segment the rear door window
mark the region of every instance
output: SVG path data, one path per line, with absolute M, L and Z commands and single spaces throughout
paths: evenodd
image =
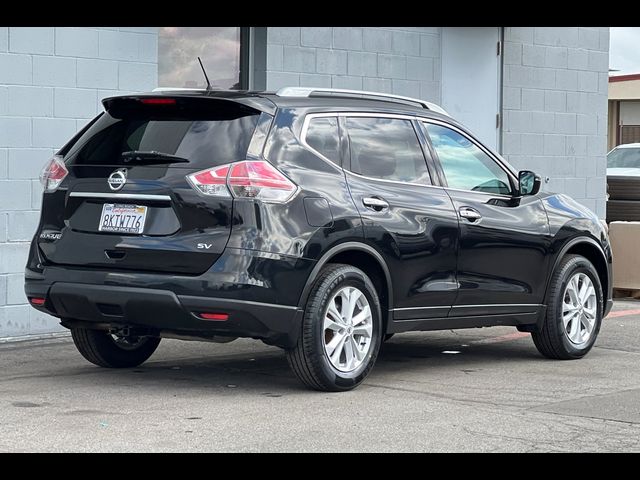
M 431 182 L 423 152 L 411 121 L 403 119 L 378 117 L 347 117 L 346 124 L 349 138 L 351 163 L 350 168 L 352 172 L 372 178 L 419 184 L 431 184 Z

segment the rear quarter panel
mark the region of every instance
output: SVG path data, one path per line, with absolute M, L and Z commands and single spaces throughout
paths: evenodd
M 340 168 L 320 158 L 300 142 L 299 137 L 305 114 L 293 109 L 279 109 L 276 115 L 262 153 L 263 157 L 275 166 L 300 188 L 292 199 L 284 204 L 257 202 L 247 199 L 234 199 L 232 229 L 226 252 L 235 252 L 234 257 L 245 263 L 234 267 L 261 281 L 262 290 L 274 292 L 277 303 L 290 305 L 297 304 L 313 268 L 324 253 L 337 244 L 352 241 L 363 241 L 362 222 L 348 190 L 344 173 Z M 251 256 L 240 254 L 244 249 L 253 251 Z M 278 257 L 278 262 L 269 261 Z
M 277 112 L 263 153 L 264 157 L 279 169 L 299 187 L 299 191 L 289 202 L 282 204 L 235 200 L 233 225 L 228 247 L 249 249 L 289 256 L 318 260 L 324 252 L 337 243 L 362 240 L 363 236 L 362 223 L 348 190 L 344 173 L 340 168 L 320 158 L 298 140 L 305 115 L 291 109 L 282 109 Z M 310 223 L 305 207 L 305 198 L 308 211 L 313 205 L 317 209 L 327 208 L 327 212 L 319 212 Z M 324 218 L 324 222 L 318 223 L 318 218 Z

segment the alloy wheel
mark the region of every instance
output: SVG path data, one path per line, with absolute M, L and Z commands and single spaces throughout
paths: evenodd
M 326 355 L 333 367 L 342 372 L 352 372 L 362 365 L 370 351 L 372 343 L 373 318 L 368 300 L 362 291 L 352 286 L 346 286 L 337 291 L 330 301 L 325 312 L 323 328 L 324 350 Z
M 596 324 L 597 314 L 597 297 L 595 288 L 590 277 L 583 273 L 576 273 L 569 280 L 565 289 L 562 306 L 562 315 L 563 325 L 568 338 L 571 342 L 577 346 L 581 346 L 587 343 L 590 339 L 592 335 Z

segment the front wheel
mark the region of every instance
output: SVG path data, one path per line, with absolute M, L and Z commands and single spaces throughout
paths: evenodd
M 577 359 L 586 355 L 595 343 L 601 325 L 603 312 L 603 296 L 601 283 L 597 272 L 589 260 L 579 255 L 567 255 L 560 263 L 553 275 L 549 287 L 547 312 L 542 327 L 532 333 L 533 340 L 539 352 L 546 357 L 554 359 Z
M 155 351 L 160 341 L 160 337 L 140 337 L 134 336 L 120 337 L 105 331 L 82 328 L 72 328 L 71 333 L 75 346 L 84 358 L 95 365 L 108 368 L 126 368 L 135 367 L 146 361 Z
M 365 273 L 353 266 L 340 264 L 331 264 L 323 269 L 317 279 L 307 302 L 300 336 L 295 347 L 287 351 L 287 358 L 292 369 L 298 378 L 308 387 L 323 391 L 343 391 L 353 389 L 363 381 L 374 365 L 381 344 L 381 307 L 375 287 Z

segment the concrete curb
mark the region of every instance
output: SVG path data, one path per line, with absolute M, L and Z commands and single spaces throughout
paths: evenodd
M 45 340 L 57 339 L 70 337 L 70 332 L 60 332 L 43 334 L 35 335 L 29 335 L 14 337 L 6 337 L 0 338 L 0 344 L 23 342 Z

